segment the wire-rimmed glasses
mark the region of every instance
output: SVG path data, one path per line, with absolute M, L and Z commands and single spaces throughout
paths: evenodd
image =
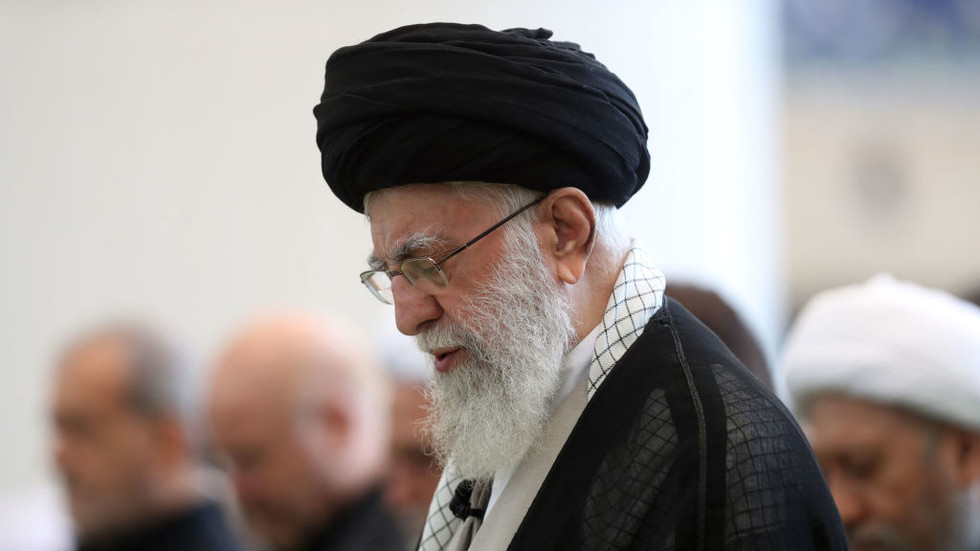
M 392 290 L 392 281 L 395 276 L 402 275 L 414 286 L 428 294 L 432 294 L 447 287 L 449 282 L 447 277 L 441 268 L 441 264 L 464 250 L 528 209 L 544 200 L 543 196 L 517 210 L 475 237 L 437 260 L 427 257 L 415 257 L 404 260 L 397 271 L 390 271 L 386 269 L 378 269 L 365 271 L 360 274 L 360 280 L 377 299 L 386 304 L 394 304 L 394 298 Z

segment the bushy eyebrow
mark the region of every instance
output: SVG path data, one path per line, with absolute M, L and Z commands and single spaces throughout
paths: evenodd
M 397 265 L 407 259 L 415 257 L 422 256 L 421 251 L 438 247 L 446 244 L 447 240 L 442 234 L 422 233 L 415 233 L 398 242 L 388 253 L 383 255 L 385 259 L 377 256 L 375 252 L 369 254 L 367 261 L 371 269 L 378 270 L 387 269 L 388 262 Z

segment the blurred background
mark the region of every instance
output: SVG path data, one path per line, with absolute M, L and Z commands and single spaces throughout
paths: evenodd
M 980 3 L 971 0 L 821 1 L 792 0 L 786 3 L 781 16 L 783 68 L 780 153 L 782 171 L 777 186 L 782 195 L 783 251 L 791 307 L 797 308 L 818 290 L 864 279 L 877 271 L 891 271 L 894 275 L 961 294 L 980 294 L 980 83 Z
M 337 313 L 370 332 L 392 314 L 360 288 L 356 278 L 370 249 L 367 223 L 334 199 L 320 175 L 312 109 L 320 96 L 324 61 L 332 51 L 402 24 L 439 20 L 481 23 L 493 28 L 542 26 L 592 52 L 623 79 L 637 94 L 650 129 L 651 175 L 644 189 L 623 210 L 631 229 L 672 281 L 693 282 L 716 290 L 740 312 L 771 359 L 795 310 L 817 290 L 866 279 L 880 270 L 960 294 L 980 291 L 980 48 L 980 4 L 972 0 L 802 0 L 739 2 L 661 0 L 399 1 L 142 0 L 0 0 L 0 404 L 0 442 L 0 532 L 30 511 L 58 503 L 48 453 L 48 403 L 52 364 L 64 340 L 95 320 L 137 314 L 172 327 L 190 342 L 205 365 L 240 319 L 273 304 Z

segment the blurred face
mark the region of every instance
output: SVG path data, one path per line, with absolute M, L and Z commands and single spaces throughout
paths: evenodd
M 396 514 L 403 528 L 413 543 L 422 530 L 429 504 L 436 488 L 441 472 L 431 453 L 431 442 L 422 425 L 427 413 L 423 388 L 412 386 L 401 386 L 396 391 L 393 405 L 390 474 L 385 497 L 389 506 Z
M 71 514 L 81 537 L 89 537 L 125 525 L 143 512 L 149 502 L 157 457 L 153 426 L 152 422 L 136 414 L 127 401 L 127 371 L 125 350 L 118 343 L 102 342 L 88 345 L 77 351 L 61 366 L 54 396 L 55 452 L 56 464 L 65 485 Z
M 392 281 L 397 326 L 405 334 L 414 335 L 421 350 L 431 355 L 437 371 L 431 391 L 432 411 L 431 428 L 435 449 L 442 460 L 451 459 L 455 474 L 474 479 L 489 479 L 496 471 L 516 462 L 535 443 L 550 415 L 550 401 L 556 392 L 561 362 L 574 335 L 568 298 L 561 292 L 555 275 L 547 268 L 534 232 L 517 218 L 442 265 L 450 285 L 434 294 L 427 294 L 399 276 Z M 413 185 L 384 191 L 369 203 L 374 255 L 394 271 L 405 257 L 428 256 L 437 259 L 490 227 L 504 216 L 485 201 L 466 200 L 444 185 Z M 534 218 L 534 208 L 521 215 Z
M 954 543 L 962 495 L 954 481 L 953 467 L 945 459 L 943 436 L 938 428 L 902 411 L 868 402 L 842 397 L 828 396 L 817 399 L 812 406 L 807 434 L 829 485 L 845 526 L 851 548 L 855 550 L 922 550 L 958 549 Z
M 250 530 L 274 549 L 294 549 L 322 525 L 334 505 L 321 467 L 324 445 L 318 420 L 312 417 L 300 418 L 284 405 L 271 403 L 276 396 L 248 396 L 213 399 L 211 410 L 211 422 L 214 445 L 227 469 Z

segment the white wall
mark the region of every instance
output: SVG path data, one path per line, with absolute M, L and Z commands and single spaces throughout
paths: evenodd
M 0 0 L 0 351 L 0 401 L 4 409 L 0 421 L 0 494 L 47 481 L 45 399 L 53 355 L 64 338 L 92 321 L 122 312 L 145 312 L 180 330 L 206 357 L 241 317 L 269 304 L 288 303 L 342 314 L 368 329 L 383 311 L 355 282 L 369 246 L 366 224 L 332 197 L 320 176 L 311 110 L 321 92 L 323 63 L 332 50 L 401 24 L 437 20 L 485 23 L 490 27 L 544 26 L 592 51 L 635 89 L 651 126 L 652 174 L 646 188 L 626 210 L 634 230 L 668 272 L 720 284 L 761 332 L 770 350 L 781 321 L 783 287 L 776 250 L 773 132 L 776 52 L 774 2 L 751 3 L 629 0 L 613 4 L 590 1 L 300 1 Z
M 980 132 L 980 75 L 965 71 L 961 74 L 920 70 L 875 77 L 826 78 L 819 75 L 798 79 L 787 91 L 785 158 L 787 255 L 794 307 L 799 307 L 816 292 L 835 286 L 862 281 L 885 270 L 897 277 L 958 293 L 980 292 L 980 256 L 976 252 L 980 237 Z

